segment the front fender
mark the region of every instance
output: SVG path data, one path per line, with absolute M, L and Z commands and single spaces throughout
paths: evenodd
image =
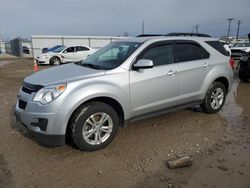
M 60 112 L 66 112 L 62 114 L 64 114 L 64 123 L 61 128 L 62 132 L 66 132 L 67 125 L 70 118 L 74 111 L 81 105 L 87 101 L 88 101 L 94 98 L 101 97 L 106 97 L 111 98 L 115 100 L 120 104 L 123 109 L 124 113 L 124 117 L 126 120 L 129 116 L 129 89 L 128 87 L 124 89 L 119 88 L 114 85 L 109 85 L 101 83 L 97 84 L 91 84 L 74 90 L 65 96 L 66 97 L 61 106 Z

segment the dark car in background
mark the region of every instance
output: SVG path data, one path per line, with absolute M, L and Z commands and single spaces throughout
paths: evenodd
M 240 80 L 246 82 L 250 80 L 250 55 L 248 54 L 244 54 L 241 58 L 239 62 L 239 76 Z

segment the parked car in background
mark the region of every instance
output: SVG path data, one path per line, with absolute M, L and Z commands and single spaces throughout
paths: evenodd
M 250 54 L 243 54 L 239 62 L 239 77 L 241 81 L 246 82 L 250 80 Z
M 219 112 L 223 106 L 227 95 L 233 83 L 233 72 L 229 54 L 216 38 L 200 37 L 205 35 L 178 36 L 145 37 L 130 38 L 125 40 L 113 42 L 102 48 L 83 61 L 40 71 L 25 78 L 16 104 L 16 117 L 43 142 L 50 145 L 64 145 L 66 136 L 72 139 L 76 146 L 82 150 L 97 150 L 105 147 L 112 141 L 116 134 L 118 128 L 129 122 L 164 114 L 175 110 L 199 105 L 204 112 L 210 114 Z M 67 55 L 74 49 L 70 47 L 63 50 L 61 54 L 67 49 Z
M 250 43 L 248 42 L 242 42 L 240 43 L 235 43 L 231 48 L 231 56 L 235 59 L 240 59 L 241 57 L 244 53 L 250 53 Z
M 67 46 L 62 45 L 58 45 L 47 49 L 47 53 L 43 53 L 36 58 L 37 62 L 37 64 L 42 64 L 59 65 L 62 63 L 74 62 L 78 62 L 83 60 L 87 58 L 88 56 L 96 51 L 96 49 L 93 49 L 89 47 L 81 45 L 71 46 L 65 47 Z

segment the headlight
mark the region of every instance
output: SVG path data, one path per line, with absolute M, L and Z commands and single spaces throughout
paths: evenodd
M 66 88 L 66 84 L 62 84 L 60 85 L 54 85 L 46 87 L 43 88 L 38 91 L 35 95 L 33 99 L 33 101 L 37 101 L 41 103 L 42 104 L 46 104 L 51 102 L 61 95 L 65 90 Z
M 45 59 L 49 57 L 47 56 L 42 56 L 41 59 Z

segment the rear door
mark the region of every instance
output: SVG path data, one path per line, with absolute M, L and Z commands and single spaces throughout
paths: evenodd
M 154 67 L 149 69 L 131 70 L 130 73 L 130 93 L 131 117 L 135 117 L 144 114 L 176 106 L 176 97 L 178 94 L 178 86 L 179 84 L 177 76 L 177 67 L 174 63 L 173 52 L 173 42 L 159 42 L 161 43 L 156 43 L 150 46 L 141 53 L 137 58 L 135 62 L 141 59 L 149 59 L 153 61 Z
M 90 49 L 86 47 L 82 46 L 76 46 L 76 55 L 77 61 L 80 61 L 86 59 L 89 53 L 89 51 Z
M 201 88 L 206 76 L 208 73 L 211 67 L 209 63 L 209 59 L 210 55 L 200 44 L 194 41 L 188 40 L 175 40 L 175 62 L 178 67 L 178 74 L 180 81 L 179 89 L 179 93 L 177 105 L 193 102 L 198 100 L 202 94 Z

